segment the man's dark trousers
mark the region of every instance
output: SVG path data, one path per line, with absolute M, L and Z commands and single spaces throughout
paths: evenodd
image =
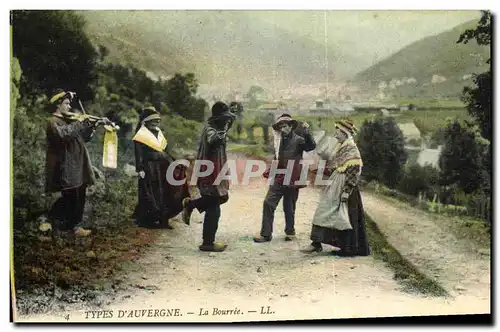
M 53 205 L 48 213 L 49 219 L 56 223 L 58 228 L 62 230 L 71 230 L 82 222 L 86 197 L 86 184 L 75 188 L 67 189 L 61 191 L 61 196 Z
M 219 196 L 201 196 L 201 197 L 194 199 L 188 203 L 188 208 L 193 209 L 195 208 L 201 213 L 205 212 L 203 227 L 203 244 L 210 245 L 214 243 L 219 221 L 221 214 L 221 210 L 220 206 L 228 200 L 228 196 L 217 197 Z
M 263 217 L 260 235 L 264 237 L 269 237 L 272 235 L 274 218 L 275 211 L 282 197 L 283 199 L 283 206 L 285 217 L 285 235 L 295 235 L 295 230 L 294 226 L 295 222 L 295 213 L 297 198 L 298 200 L 299 189 L 295 187 L 285 186 L 278 184 L 274 184 L 270 186 L 264 201 L 263 208 Z

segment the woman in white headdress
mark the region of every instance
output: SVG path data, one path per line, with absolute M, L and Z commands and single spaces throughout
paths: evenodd
M 133 139 L 135 147 L 136 165 L 136 170 L 139 176 L 138 185 L 138 202 L 133 216 L 139 226 L 153 228 L 173 228 L 168 221 L 182 211 L 182 200 L 189 196 L 187 184 L 179 185 L 174 185 L 169 183 L 166 175 L 168 167 L 175 160 L 167 151 L 167 140 L 164 136 L 160 128 L 160 115 L 154 107 L 146 107 L 141 113 Z M 174 171 L 174 179 L 179 180 L 185 178 L 185 170 L 181 164 Z

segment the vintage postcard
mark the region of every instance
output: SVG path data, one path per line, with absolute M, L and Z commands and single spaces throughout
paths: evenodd
M 330 320 L 362 318 L 423 317 L 473 314 L 469 322 L 491 322 L 492 126 L 492 11 L 482 10 L 42 10 L 10 10 L 11 55 L 10 100 L 12 157 L 11 278 L 12 321 L 17 323 L 192 322 L 262 322 Z

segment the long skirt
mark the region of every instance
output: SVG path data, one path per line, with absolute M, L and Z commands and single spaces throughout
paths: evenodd
M 349 220 L 353 229 L 345 230 L 338 230 L 315 225 L 312 226 L 311 236 L 311 240 L 315 242 L 327 244 L 340 248 L 343 255 L 350 256 L 368 256 L 370 253 L 366 232 L 363 206 L 361 196 L 358 187 L 355 187 L 350 195 L 347 203 Z
M 169 219 L 174 217 L 182 211 L 182 201 L 185 197 L 189 197 L 189 191 L 187 183 L 180 185 L 174 185 L 167 182 L 166 175 L 169 163 L 165 161 L 150 161 L 145 164 L 145 178 L 138 178 L 138 203 L 133 214 L 133 218 L 136 219 L 136 224 L 145 227 L 155 227 L 155 225 L 168 223 Z M 185 178 L 185 171 L 177 166 L 174 172 L 174 179 L 180 180 Z

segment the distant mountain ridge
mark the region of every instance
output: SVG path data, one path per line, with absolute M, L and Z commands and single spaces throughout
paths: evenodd
M 457 44 L 460 34 L 469 28 L 474 28 L 477 24 L 477 20 L 472 20 L 440 34 L 423 38 L 356 75 L 352 82 L 368 94 L 389 98 L 447 97 L 455 98 L 459 96 L 464 86 L 472 83 L 471 74 L 484 72 L 487 68 L 486 61 L 490 56 L 490 51 L 488 47 L 480 46 L 474 41 L 464 44 Z
M 251 85 L 282 88 L 303 84 L 323 84 L 326 80 L 326 69 L 325 56 L 328 52 L 329 82 L 349 80 L 369 95 L 377 95 L 381 93 L 390 98 L 410 98 L 424 96 L 458 96 L 464 85 L 471 82 L 470 74 L 484 71 L 484 61 L 488 56 L 489 50 L 472 42 L 466 45 L 456 43 L 460 34 L 467 28 L 476 26 L 477 20 L 473 20 L 440 34 L 421 39 L 359 73 L 359 69 L 366 68 L 368 54 L 356 52 L 355 39 L 349 44 L 337 44 L 333 35 L 326 49 L 317 36 L 310 39 L 306 33 L 302 34 L 280 28 L 270 20 L 258 20 L 252 13 L 227 11 L 190 11 L 189 15 L 178 11 L 124 11 L 81 11 L 87 22 L 87 32 L 94 43 L 103 45 L 110 50 L 109 59 L 114 62 L 133 65 L 148 72 L 153 77 L 167 77 L 177 72 L 193 72 L 202 84 L 238 90 L 245 93 Z M 316 20 L 313 24 L 317 33 L 322 23 Z M 300 13 L 294 13 L 296 19 Z
M 87 30 L 94 43 L 106 46 L 110 51 L 110 58 L 114 61 L 134 64 L 145 70 L 157 73 L 163 76 L 171 75 L 177 71 L 191 71 L 207 83 L 225 81 L 237 87 L 242 76 L 246 81 L 257 83 L 264 81 L 270 85 L 291 82 L 313 83 L 326 80 L 325 46 L 308 38 L 294 36 L 274 25 L 261 22 L 255 22 L 248 16 L 231 13 L 217 13 L 191 12 L 189 16 L 173 12 L 141 11 L 100 11 L 98 12 L 82 12 L 88 23 Z M 331 47 L 328 51 L 331 58 L 329 65 L 330 77 L 345 78 L 352 76 L 353 72 L 346 63 L 355 62 Z

